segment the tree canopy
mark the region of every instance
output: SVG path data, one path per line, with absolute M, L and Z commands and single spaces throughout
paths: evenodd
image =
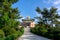
M 37 19 L 42 21 L 39 21 L 39 23 L 42 22 L 45 24 L 47 24 L 49 23 L 50 20 L 52 22 L 50 23 L 52 27 L 54 23 L 56 25 L 57 25 L 57 21 L 60 22 L 56 19 L 60 19 L 60 15 L 58 15 L 57 10 L 57 8 L 53 7 L 52 7 L 49 9 L 45 8 L 42 10 L 38 7 L 37 6 L 36 10 L 38 13 L 42 15 L 42 17 L 40 16 L 35 18 L 39 18 Z
M 17 21 L 20 17 L 21 19 L 20 14 L 18 10 L 18 8 L 14 8 L 10 7 L 13 6 L 11 5 L 17 2 L 19 0 L 0 0 L 0 29 L 7 26 L 9 27 L 13 27 L 16 26 L 16 24 L 20 22 Z M 17 25 L 17 26 L 18 26 L 19 25 Z

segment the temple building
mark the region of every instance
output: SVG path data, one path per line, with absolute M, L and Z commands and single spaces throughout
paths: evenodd
M 30 19 L 29 15 L 26 19 L 22 19 L 22 21 L 21 25 L 25 27 L 28 27 L 26 26 L 31 27 L 35 27 L 35 23 L 34 22 L 35 20 L 34 19 Z

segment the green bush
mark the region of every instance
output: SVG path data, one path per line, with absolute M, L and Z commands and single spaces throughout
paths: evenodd
M 30 29 L 31 32 L 38 35 L 43 36 L 49 38 L 56 40 L 60 40 L 60 28 L 58 27 L 47 27 L 43 25 L 42 24 L 40 28 L 40 26 L 36 26 L 36 27 Z
M 3 30 L 5 34 L 5 36 L 11 35 L 12 34 L 16 32 L 17 31 L 13 28 L 7 27 L 8 28 L 4 27 Z
M 24 31 L 24 28 L 20 28 L 22 29 L 16 31 L 13 27 L 11 30 L 12 34 L 8 35 L 5 39 L 6 40 L 13 40 L 22 35 Z
M 7 36 L 11 34 L 11 28 L 9 27 L 4 27 L 3 29 L 5 36 Z
M 20 30 L 20 31 L 23 35 L 24 31 L 24 27 L 21 27 Z
M 32 28 L 29 30 L 34 33 L 36 33 L 36 31 Z
M 0 38 L 0 40 L 6 40 L 4 38 Z
M 8 35 L 5 40 L 14 40 L 14 36 L 12 35 Z
M 19 32 L 18 31 L 15 33 L 7 36 L 5 40 L 13 40 L 20 36 L 22 34 L 18 34 Z
M 11 31 L 11 34 L 18 32 L 13 28 L 9 31 Z
M 23 33 L 20 31 L 16 32 L 18 33 L 18 36 L 22 36 Z
M 0 38 L 4 38 L 4 34 L 3 30 L 0 30 Z
M 47 29 L 43 29 L 39 31 L 43 34 L 41 35 L 44 35 L 48 32 Z

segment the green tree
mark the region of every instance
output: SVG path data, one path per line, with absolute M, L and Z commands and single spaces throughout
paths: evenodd
M 13 6 L 11 5 L 17 2 L 19 0 L 0 0 L 0 29 L 7 26 L 9 27 L 13 27 L 19 22 L 17 21 L 20 17 L 21 19 L 19 12 L 18 13 L 18 8 L 14 8 L 10 7 Z M 17 26 L 18 26 L 18 25 L 17 24 Z
M 7 40 L 15 40 L 17 37 L 22 35 L 23 33 L 24 32 L 23 28 L 19 29 L 18 28 L 19 24 L 20 26 L 20 22 L 18 20 L 21 18 L 20 13 L 18 10 L 18 8 L 12 8 L 11 6 L 19 0 L 0 0 L 0 31 L 1 29 L 0 34 L 1 34 L 0 37 L 1 35 L 0 40 L 4 40 L 2 39 Z M 23 32 L 21 32 L 22 30 Z
M 42 20 L 38 22 L 41 23 L 41 22 L 45 24 L 48 24 L 49 21 L 51 21 L 51 26 L 53 26 L 53 24 L 58 24 L 56 22 L 59 20 L 56 20 L 60 18 L 60 17 L 57 13 L 57 8 L 53 7 L 49 8 L 51 9 L 49 10 L 46 8 L 45 7 L 42 11 L 38 6 L 36 9 L 36 10 L 38 13 L 42 15 L 42 17 L 40 16 L 35 18 L 38 18 L 38 20 Z

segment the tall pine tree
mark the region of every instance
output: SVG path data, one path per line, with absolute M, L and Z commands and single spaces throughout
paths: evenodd
M 19 23 L 17 20 L 20 18 L 20 15 L 17 8 L 13 8 L 11 7 L 12 5 L 13 4 L 17 2 L 19 0 L 0 0 L 0 29 L 4 27 L 8 27 L 6 26 L 11 27 L 15 27 L 16 26 L 17 27 Z
M 41 13 L 42 17 L 40 16 L 35 18 L 38 18 L 39 22 L 39 23 L 43 23 L 47 25 L 49 22 L 47 21 L 51 21 L 51 26 L 53 26 L 53 24 L 57 25 L 58 23 L 56 22 L 60 22 L 56 19 L 60 19 L 60 17 L 57 13 L 57 8 L 53 7 L 49 8 L 51 9 L 49 10 L 46 8 L 45 7 L 42 11 L 38 6 L 36 10 L 40 15 Z M 40 20 L 41 20 L 41 21 L 40 22 Z

